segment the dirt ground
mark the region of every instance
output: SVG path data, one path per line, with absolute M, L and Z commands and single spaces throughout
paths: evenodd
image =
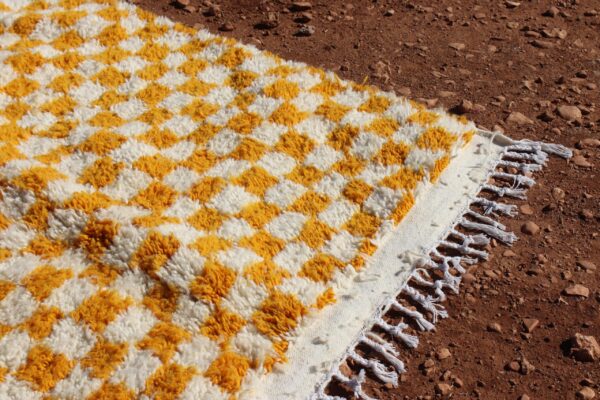
M 514 137 L 556 142 L 575 149 L 576 157 L 569 162 L 554 157 L 536 178 L 538 184 L 530 191 L 527 203 L 520 202 L 522 214 L 502 221 L 521 237 L 513 247 L 498 246 L 492 249 L 490 260 L 474 267 L 467 275 L 460 295 L 450 297 L 447 305 L 451 318 L 441 322 L 435 333 L 423 334 L 418 350 L 402 351 L 408 368 L 399 388 L 392 389 L 370 380 L 367 393 L 385 399 L 561 399 L 592 398 L 589 388 L 600 396 L 600 362 L 580 363 L 564 353 L 564 342 L 577 332 L 600 340 L 600 270 L 600 228 L 600 0 L 542 1 L 538 0 L 498 1 L 449 0 L 427 1 L 330 0 L 312 1 L 305 11 L 295 11 L 291 1 L 243 0 L 199 1 L 140 0 L 139 5 L 192 26 L 196 24 L 293 59 L 330 69 L 347 79 L 368 82 L 388 90 L 463 113 L 483 127 L 501 129 Z M 587 297 L 566 295 L 563 290 L 576 283 L 590 289 Z M 522 225 L 530 220 L 542 229 L 535 236 L 521 233 Z M 534 324 L 539 322 L 530 333 L 524 324 Z

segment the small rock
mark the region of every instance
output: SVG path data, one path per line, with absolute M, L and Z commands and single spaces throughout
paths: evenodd
M 576 397 L 579 399 L 586 400 L 590 400 L 595 398 L 596 394 L 594 390 L 589 387 L 584 387 L 576 393 Z
M 530 318 L 527 318 L 523 319 L 523 325 L 526 331 L 526 332 L 531 333 L 533 332 L 535 328 L 539 325 L 539 320 L 537 319 Z
M 462 388 L 464 385 L 463 380 L 457 377 L 453 377 L 452 380 L 454 386 L 458 388 Z
M 566 194 L 565 193 L 563 189 L 559 187 L 556 187 L 552 189 L 552 197 L 556 200 L 560 200 L 564 199 Z
M 190 0 L 177 0 L 175 3 L 176 6 L 182 8 L 183 8 L 189 5 L 190 4 Z
M 505 251 L 504 250 L 503 255 L 502 253 L 503 257 L 509 258 L 517 256 L 517 254 L 513 251 L 509 249 Z
M 517 399 L 520 400 L 530 400 L 530 396 L 526 395 L 528 394 L 524 394 L 522 395 Z
M 545 111 L 537 117 L 544 122 L 550 122 L 554 120 L 554 116 L 549 112 L 547 111 Z
M 389 17 L 389 16 L 393 16 L 395 14 L 395 10 L 393 9 L 389 9 L 384 12 L 384 16 Z
M 389 81 L 390 78 L 389 73 L 389 66 L 384 62 L 380 60 L 380 61 L 377 62 L 373 64 L 369 65 L 369 69 L 373 72 L 372 76 L 377 79 L 381 79 L 385 82 Z
M 589 148 L 600 147 L 600 139 L 590 138 L 585 138 L 577 143 L 577 147 L 581 149 L 591 147 Z
M 492 323 L 487 326 L 487 329 L 489 332 L 502 333 L 502 328 L 500 324 L 498 323 Z
M 301 37 L 305 37 L 312 36 L 315 32 L 316 31 L 315 27 L 311 25 L 306 25 L 304 24 L 300 26 L 300 28 L 294 34 L 294 36 Z
M 520 363 L 520 373 L 524 375 L 527 375 L 535 371 L 535 366 L 529 362 L 526 358 L 523 358 Z
M 217 15 L 221 13 L 221 9 L 220 6 L 216 5 L 211 5 L 211 6 L 206 9 L 206 10 L 203 14 L 208 17 L 212 17 Z
M 535 235 L 540 231 L 540 227 L 532 221 L 527 221 L 526 223 L 522 225 L 521 230 L 524 233 L 530 235 Z
M 592 167 L 592 164 L 583 156 L 579 154 L 573 157 L 571 161 L 577 166 L 587 168 Z
M 581 110 L 575 106 L 563 105 L 562 105 L 557 108 L 557 112 L 559 116 L 568 121 L 573 121 L 581 119 L 582 115 Z
M 451 357 L 451 353 L 448 348 L 442 348 L 436 352 L 436 356 L 439 360 L 443 360 L 448 358 Z
M 569 286 L 563 290 L 563 294 L 570 296 L 574 296 L 583 297 L 585 298 L 589 297 L 590 292 L 589 288 L 586 287 L 580 284 L 575 284 L 570 286 Z
M 581 218 L 585 221 L 589 221 L 593 219 L 594 217 L 594 212 L 588 209 L 584 209 L 579 212 L 580 219 Z
M 439 383 L 435 385 L 435 392 L 443 396 L 444 396 L 448 395 L 451 391 L 452 389 L 451 385 L 444 383 Z
M 458 51 L 463 50 L 464 50 L 466 46 L 465 45 L 464 43 L 454 42 L 453 43 L 449 43 L 449 47 L 450 47 Z
M 452 111 L 456 112 L 458 114 L 465 114 L 471 112 L 473 109 L 473 104 L 470 100 L 463 99 L 459 104 L 454 107 L 453 107 Z
M 596 271 L 597 267 L 596 266 L 592 261 L 588 260 L 578 260 L 576 264 L 578 266 L 585 270 L 587 272 L 592 272 Z
M 538 48 L 545 49 L 550 49 L 555 47 L 555 44 L 556 43 L 545 40 L 533 40 L 531 43 L 533 46 Z
M 232 31 L 235 29 L 234 25 L 228 22 L 226 22 L 221 25 L 220 25 L 218 29 L 221 31 L 228 32 Z
M 517 372 L 519 371 L 521 367 L 518 361 L 512 361 L 505 365 L 505 369 L 509 371 Z
M 519 125 L 533 124 L 534 122 L 529 118 L 519 112 L 511 112 L 507 118 L 506 117 L 506 122 L 514 124 Z
M 268 12 L 267 17 L 255 25 L 255 28 L 260 29 L 271 29 L 276 28 L 279 24 L 279 19 L 277 14 L 273 12 Z
M 192 6 L 193 5 L 188 5 L 183 8 L 184 10 L 185 11 L 189 13 L 195 13 L 197 11 L 196 7 Z
M 313 18 L 313 14 L 310 12 L 301 12 L 294 20 L 295 22 L 300 23 L 306 23 L 310 22 Z
M 519 207 L 521 214 L 526 215 L 533 215 L 534 213 L 534 211 L 532 207 L 528 204 L 524 204 Z
M 505 1 L 505 5 L 506 7 L 511 9 L 519 7 L 521 3 L 520 2 L 512 1 L 507 1 L 509 0 Z
M 294 12 L 306 11 L 312 9 L 312 5 L 310 2 L 304 1 L 296 1 L 294 2 L 293 2 L 289 9 Z
M 577 361 L 584 362 L 592 362 L 596 361 L 600 359 L 600 346 L 596 340 L 593 336 L 587 336 L 577 333 L 572 337 L 570 338 L 568 343 L 569 347 L 569 352 L 570 356 L 574 357 Z
M 557 7 L 553 6 L 546 11 L 542 14 L 543 16 L 552 17 L 556 17 L 559 13 L 560 12 Z
M 463 274 L 461 279 L 463 283 L 467 284 L 471 283 L 476 279 L 474 275 L 470 273 L 466 272 L 468 273 Z

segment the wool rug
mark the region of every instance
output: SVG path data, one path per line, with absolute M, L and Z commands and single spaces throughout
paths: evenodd
M 449 291 L 457 291 L 465 265 L 487 257 L 484 247 L 492 239 L 510 244 L 516 238 L 492 217 L 515 214 L 515 207 L 497 199 L 522 196 L 550 152 L 567 158 L 571 152 L 559 146 L 513 139 L 478 129 L 472 122 L 373 88 L 339 79 L 335 74 L 281 58 L 229 39 L 180 25 L 124 2 L 109 0 L 0 0 L 0 399 L 272 399 L 332 398 L 327 385 L 341 384 L 353 397 L 371 399 L 362 386 L 367 375 L 396 387 L 404 365 L 398 356 L 399 346 L 417 347 L 419 330 L 432 330 L 437 319 L 448 316 L 440 303 Z M 385 314 L 391 310 L 405 317 L 393 324 Z M 341 367 L 350 359 L 357 371 Z

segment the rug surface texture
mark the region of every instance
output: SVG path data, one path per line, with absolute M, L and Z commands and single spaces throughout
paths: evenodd
M 345 298 L 338 293 L 364 270 L 375 269 L 371 257 L 394 233 L 408 227 L 401 222 L 413 206 L 426 199 L 418 194 L 431 186 L 467 147 L 477 130 L 473 123 L 369 87 L 338 79 L 334 74 L 280 58 L 228 39 L 179 25 L 123 2 L 76 0 L 1 0 L 0 5 L 0 399 L 208 399 L 253 398 L 267 377 L 288 363 L 288 347 L 330 307 L 344 307 Z

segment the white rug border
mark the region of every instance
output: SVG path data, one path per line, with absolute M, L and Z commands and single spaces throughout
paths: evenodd
M 435 185 L 427 184 L 420 189 L 414 206 L 399 226 L 391 232 L 361 273 L 337 282 L 336 295 L 339 301 L 307 319 L 290 340 L 290 347 L 286 355 L 289 361 L 261 379 L 257 384 L 254 393 L 245 393 L 244 399 L 307 399 L 313 395 L 316 387 L 325 377 L 335 363 L 339 363 L 361 332 L 372 325 L 372 319 L 379 307 L 403 288 L 414 268 L 415 255 L 427 255 L 463 215 L 470 202 L 478 193 L 501 157 L 505 146 L 511 140 L 504 137 L 497 137 L 500 141 L 481 135 L 475 135 L 472 141 L 454 157 Z

